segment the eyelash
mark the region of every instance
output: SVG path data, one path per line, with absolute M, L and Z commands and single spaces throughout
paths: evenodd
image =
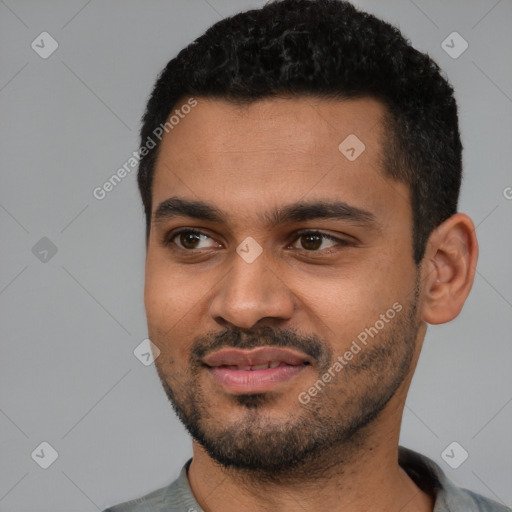
M 188 234 L 194 234 L 199 236 L 204 235 L 211 239 L 208 235 L 198 230 L 191 228 L 184 228 L 163 237 L 162 244 L 166 247 L 170 247 L 174 250 L 175 249 L 191 253 L 196 251 L 200 251 L 202 249 L 189 249 L 181 247 L 174 243 L 173 240 L 180 235 L 185 233 Z M 317 230 L 305 230 L 303 231 L 297 232 L 292 244 L 302 237 L 309 235 L 317 235 L 322 237 L 323 239 L 335 242 L 341 247 L 343 247 L 351 245 L 349 241 L 327 234 Z M 335 247 L 330 247 L 326 249 L 319 250 L 295 249 L 309 253 L 324 253 L 331 250 Z

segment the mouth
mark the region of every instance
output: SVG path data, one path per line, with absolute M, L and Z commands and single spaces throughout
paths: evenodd
M 271 390 L 280 384 L 291 379 L 313 364 L 311 360 L 306 354 L 295 350 L 272 347 L 259 347 L 250 351 L 238 349 L 223 349 L 207 356 L 203 360 L 203 364 L 216 382 L 221 385 L 224 390 L 231 394 L 258 393 Z
M 273 369 L 279 367 L 288 367 L 293 366 L 291 367 L 310 364 L 305 362 L 298 365 L 291 365 L 281 361 L 268 361 L 270 362 L 257 365 L 246 365 L 242 366 L 238 365 L 222 365 L 210 367 L 211 368 L 223 368 L 231 370 L 254 371 L 260 370 Z

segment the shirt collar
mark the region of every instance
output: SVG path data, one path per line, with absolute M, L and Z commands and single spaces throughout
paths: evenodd
M 433 512 L 449 512 L 455 510 L 464 510 L 464 505 L 471 506 L 472 501 L 469 495 L 450 481 L 442 469 L 433 461 L 427 457 L 407 448 L 399 446 L 399 464 L 415 483 L 419 487 L 426 492 L 433 495 L 435 503 Z M 187 475 L 192 459 L 191 457 L 184 465 L 178 478 L 169 486 L 167 494 L 169 500 L 176 500 L 176 494 L 189 512 L 204 512 L 197 502 L 191 490 Z

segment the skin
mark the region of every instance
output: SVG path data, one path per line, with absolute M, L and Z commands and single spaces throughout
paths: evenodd
M 408 187 L 387 177 L 380 164 L 386 141 L 380 120 L 386 112 L 380 102 L 369 98 L 342 101 L 313 98 L 271 98 L 241 107 L 225 101 L 197 97 L 198 105 L 163 138 L 156 166 L 152 195 L 153 216 L 159 204 L 170 197 L 206 201 L 226 213 L 223 223 L 183 217 L 153 220 L 147 248 L 145 302 L 150 338 L 161 351 L 155 363 L 164 388 L 174 408 L 208 440 L 241 464 L 219 464 L 209 448 L 194 440 L 188 479 L 197 501 L 205 511 L 266 510 L 310 511 L 337 510 L 432 511 L 434 498 L 421 490 L 398 465 L 398 441 L 404 404 L 428 325 L 448 322 L 458 315 L 473 283 L 478 250 L 472 219 L 458 212 L 433 231 L 420 267 L 413 262 L 411 202 Z M 280 333 L 294 333 L 290 343 L 308 342 L 319 350 L 310 367 L 256 399 L 228 394 L 193 357 L 196 348 L 220 347 L 220 334 L 243 331 L 248 338 L 224 338 L 239 347 L 269 343 L 260 334 L 270 332 L 272 341 L 281 340 Z M 376 221 L 370 226 L 339 219 L 313 219 L 270 227 L 258 215 L 294 202 L 318 200 L 340 200 L 371 213 Z M 334 360 L 348 350 L 352 341 L 397 302 L 404 307 L 307 406 L 297 401 L 300 393 L 308 390 Z M 351 133 L 365 143 L 365 149 L 354 162 L 344 157 L 337 146 Z M 320 432 L 329 440 L 292 465 L 284 460 Z M 256 260 L 248 264 L 235 250 L 249 235 L 263 248 Z M 350 241 L 346 246 L 322 238 L 314 247 L 296 232 L 307 228 Z M 206 237 L 195 242 L 173 235 L 179 227 L 199 229 Z M 247 453 L 267 463 L 269 470 L 248 467 Z M 376 416 L 363 418 L 359 411 L 365 408 Z M 292 439 L 298 431 L 303 436 L 294 447 Z

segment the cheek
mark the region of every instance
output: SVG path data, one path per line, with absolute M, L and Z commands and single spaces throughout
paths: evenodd
M 204 305 L 201 299 L 211 286 L 205 275 L 186 273 L 162 260 L 158 261 L 154 257 L 147 260 L 144 293 L 144 299 L 149 335 L 150 339 L 158 346 L 162 354 L 162 362 L 177 361 L 181 363 L 187 359 L 192 341 L 197 335 L 198 318 L 204 315 Z
M 167 324 L 172 325 L 191 308 L 196 298 L 196 288 L 187 275 L 175 266 L 171 266 L 164 256 L 158 254 L 148 254 L 146 262 L 144 300 L 148 323 L 163 327 Z
M 168 317 L 167 313 L 172 311 L 172 294 L 169 293 L 169 281 L 168 277 L 157 272 L 154 266 L 146 268 L 146 272 L 144 292 L 144 301 L 148 323 L 151 326 L 160 327 L 166 316 L 170 322 L 173 319 Z
M 173 288 L 164 280 L 151 278 L 146 280 L 145 293 L 145 305 L 149 337 L 160 350 L 159 364 L 165 367 L 173 361 L 185 361 L 188 349 L 182 341 L 187 339 L 187 334 L 183 331 L 187 324 L 182 320 L 186 315 L 187 311 L 179 297 L 173 293 Z
M 316 333 L 322 333 L 332 341 L 336 351 L 344 351 L 346 347 L 359 333 L 372 326 L 398 302 L 403 306 L 408 293 L 414 282 L 414 273 L 409 272 L 405 266 L 400 266 L 395 260 L 394 264 L 398 269 L 391 267 L 393 256 L 389 255 L 373 262 L 362 260 L 352 265 L 349 270 L 335 271 L 328 275 L 297 281 L 294 287 L 294 295 L 301 301 L 301 308 L 305 315 L 305 322 L 314 322 Z

